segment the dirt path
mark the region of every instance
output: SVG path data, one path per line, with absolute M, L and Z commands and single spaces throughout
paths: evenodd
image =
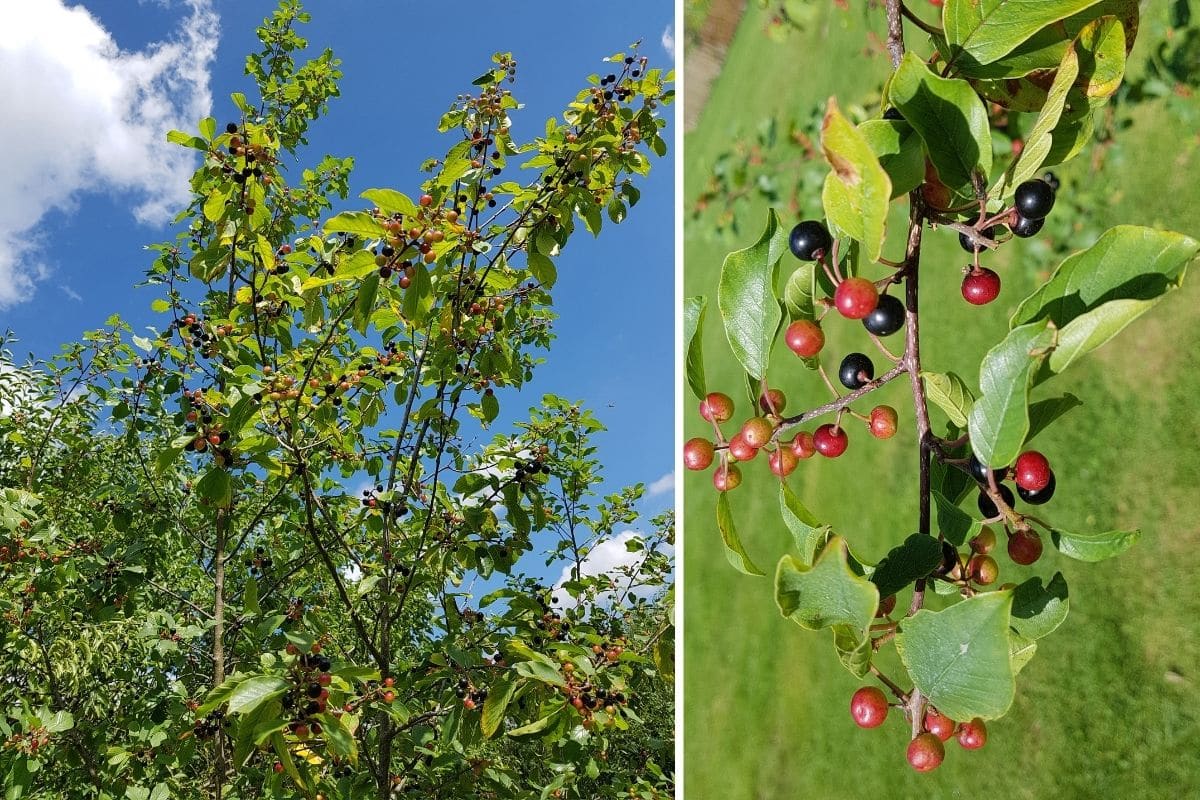
M 694 129 L 709 96 L 712 83 L 720 73 L 727 49 L 733 37 L 745 8 L 745 0 L 713 0 L 698 37 L 698 43 L 685 45 L 684 57 L 686 74 L 684 102 L 684 118 L 685 132 Z

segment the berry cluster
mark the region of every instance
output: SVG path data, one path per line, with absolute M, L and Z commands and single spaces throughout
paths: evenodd
M 273 565 L 273 560 L 270 556 L 266 554 L 265 548 L 261 546 L 256 546 L 253 557 L 244 559 L 244 564 L 247 568 L 251 576 L 263 576 Z
M 979 255 L 986 247 L 985 242 L 995 242 L 997 234 L 1002 230 L 998 223 L 1005 224 L 1015 237 L 1028 238 L 1037 234 L 1041 229 L 1047 216 L 1053 208 L 1059 183 L 1053 173 L 1048 173 L 1041 178 L 1027 181 L 1015 188 L 1014 206 L 989 219 L 983 219 L 968 232 L 962 229 L 959 234 L 960 246 L 974 257 L 973 264 L 967 266 L 961 288 L 963 298 L 973 305 L 985 305 L 995 300 L 1000 293 L 1001 281 L 998 273 L 979 264 Z
M 954 736 L 963 749 L 972 750 L 983 748 L 987 740 L 987 730 L 984 721 L 978 718 L 962 723 L 955 722 L 930 706 L 926 710 L 919 734 L 909 742 L 906 753 L 909 764 L 918 772 L 928 772 L 940 766 L 945 756 L 944 743 Z M 851 717 L 858 726 L 865 729 L 876 728 L 884 723 L 891 707 L 883 690 L 873 686 L 859 688 L 852 696 L 850 706 Z
M 483 704 L 487 700 L 488 692 L 486 688 L 478 688 L 473 685 L 469 678 L 463 676 L 457 682 L 455 692 L 456 696 L 461 700 L 465 709 L 472 710 Z
M 36 756 L 39 750 L 48 747 L 50 740 L 50 732 L 43 726 L 38 725 L 30 728 L 27 732 L 15 731 L 5 739 L 3 745 L 5 749 L 12 749 L 30 756 Z

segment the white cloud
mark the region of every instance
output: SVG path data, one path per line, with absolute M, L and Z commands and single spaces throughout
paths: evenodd
M 641 563 L 646 555 L 645 548 L 637 547 L 631 550 L 628 545 L 630 541 L 642 538 L 642 533 L 632 530 L 626 530 L 594 547 L 583 559 L 581 565 L 581 577 L 607 575 L 611 577 L 618 588 L 615 592 L 603 592 L 597 597 L 601 602 L 616 600 L 624 587 L 628 587 L 638 575 L 632 573 Z M 563 566 L 553 594 L 558 600 L 560 607 L 566 607 L 574 602 L 562 585 L 572 578 L 574 563 Z M 637 587 L 630 594 L 636 596 L 650 596 L 660 587 Z M 673 549 L 665 545 L 662 551 L 669 554 Z
M 123 51 L 101 22 L 81 6 L 67 7 L 62 0 L 0 1 L 0 103 L 6 118 L 0 129 L 0 257 L 0 309 L 31 298 L 36 284 L 53 270 L 38 253 L 48 241 L 37 225 L 54 209 L 70 213 L 81 193 L 91 191 L 121 192 L 139 223 L 164 224 L 187 199 L 187 181 L 195 165 L 195 156 L 164 140 L 171 128 L 190 130 L 211 110 L 209 71 L 216 54 L 219 24 L 208 0 L 186 0 L 189 13 L 170 38 L 139 51 Z
M 648 485 L 647 490 L 647 496 L 652 497 L 672 493 L 675 486 L 675 477 L 673 472 L 668 472 Z
M 661 45 L 672 60 L 676 59 L 676 45 L 673 24 L 667 26 L 664 30 L 661 37 Z

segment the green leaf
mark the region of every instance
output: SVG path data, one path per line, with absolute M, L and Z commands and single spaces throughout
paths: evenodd
M 481 717 L 481 728 L 484 736 L 489 738 L 495 735 L 504 719 L 507 708 L 518 686 L 517 681 L 506 679 L 501 679 L 489 689 L 487 698 L 484 704 Z
M 365 334 L 374 307 L 380 280 L 380 275 L 376 272 L 367 276 L 359 287 L 353 317 L 354 328 L 361 334 Z
M 727 493 L 723 492 L 718 495 L 717 508 L 717 523 L 723 542 L 727 559 L 734 568 L 745 574 L 756 576 L 761 576 L 765 575 L 751 560 L 740 542 L 733 520 Z
M 939 491 L 933 490 L 931 494 L 934 504 L 935 517 L 938 530 L 946 540 L 958 547 L 962 546 L 967 540 L 977 534 L 983 527 L 982 523 L 974 519 Z M 976 485 L 971 480 L 971 486 Z
M 1160 298 L 1149 300 L 1114 300 L 1074 319 L 1059 333 L 1057 345 L 1049 360 L 1049 369 L 1059 374 L 1079 358 L 1106 343 L 1137 318 L 1156 304 Z
M 326 221 L 323 227 L 325 233 L 343 232 L 371 239 L 382 238 L 386 232 L 380 223 L 370 213 L 358 211 L 351 211 L 338 214 Z
M 539 660 L 520 661 L 515 666 L 516 671 L 523 676 L 544 683 L 561 687 L 567 685 L 557 667 Z
M 483 413 L 483 419 L 485 423 L 490 423 L 495 420 L 499 413 L 500 408 L 498 400 L 494 394 L 484 394 L 481 400 L 481 409 Z
M 228 714 L 250 714 L 261 704 L 281 695 L 292 686 L 289 682 L 277 676 L 269 675 L 256 675 L 241 683 L 235 688 L 229 697 L 229 705 Z
M 216 223 L 220 221 L 224 216 L 229 196 L 228 191 L 215 190 L 207 197 L 202 209 L 204 216 L 208 221 Z
M 195 712 L 197 717 L 206 715 L 227 701 L 234 691 L 244 680 L 245 676 L 240 674 L 228 677 L 220 684 L 209 691 L 203 704 L 198 707 Z
M 891 181 L 891 195 L 893 199 L 904 195 L 921 185 L 924 180 L 925 161 L 921 137 L 905 120 L 873 119 L 859 124 L 858 129 L 863 135 Z
M 1079 55 L 1079 78 L 1072 92 L 1072 102 L 1078 102 L 1077 95 L 1082 95 L 1081 99 L 1094 106 L 1103 102 L 1117 91 L 1125 75 L 1127 46 L 1125 28 L 1115 17 L 1104 17 L 1091 22 L 1081 30 L 1074 45 Z
M 537 282 L 547 289 L 552 288 L 557 281 L 557 271 L 551 259 L 540 253 L 530 251 L 527 255 L 527 265 L 530 272 Z
M 1060 571 L 1044 586 L 1042 577 L 1033 577 L 1018 585 L 1013 591 L 1013 600 L 1011 625 L 1022 636 L 1031 639 L 1037 639 L 1047 636 L 1059 627 L 1066 618 L 1069 606 L 1067 584 Z
M 564 712 L 561 706 L 547 715 L 533 722 L 507 732 L 507 736 L 514 738 L 521 738 L 535 735 L 548 729 L 557 722 L 558 722 Z
M 1064 260 L 1047 281 L 1020 304 L 1010 321 L 1012 327 L 1042 319 L 1050 319 L 1060 328 L 1064 328 L 1073 320 L 1113 300 L 1152 300 L 1181 285 L 1188 264 L 1200 251 L 1200 242 L 1182 234 L 1136 226 L 1118 226 L 1104 233 L 1093 246 Z
M 992 143 L 986 108 L 970 84 L 963 80 L 943 78 L 933 73 L 917 55 L 908 52 L 888 84 L 890 102 L 899 109 L 908 123 L 920 134 L 926 150 L 942 182 L 961 195 L 974 198 L 973 177 L 978 173 L 986 183 L 992 164 Z
M 1028 406 L 1028 393 L 1035 368 L 1044 360 L 1046 352 L 1053 342 L 1053 333 L 1047 321 L 1042 320 L 1013 329 L 1001 343 L 992 348 L 983 359 L 980 375 L 981 394 L 967 419 L 972 449 L 979 460 L 989 466 L 1009 465 L 1019 454 L 1029 429 Z
M 943 9 L 943 30 L 951 52 L 951 66 L 973 64 L 986 65 L 1004 56 L 1045 27 L 1096 4 L 1100 0 L 946 0 Z
M 418 209 L 415 203 L 407 196 L 400 192 L 386 188 L 373 188 L 360 193 L 360 197 L 373 203 L 382 211 L 388 214 L 398 213 L 407 218 L 411 219 L 418 215 Z
M 298 770 L 294 761 L 290 750 L 286 741 L 281 733 L 277 732 L 271 735 L 271 742 L 277 757 L 281 763 L 289 777 L 299 786 L 306 787 L 306 782 Z
M 346 715 L 338 716 L 327 713 L 318 715 L 322 730 L 322 735 L 331 754 L 335 755 L 352 763 L 357 763 L 358 749 L 356 740 L 345 724 Z
M 793 272 L 785 284 L 783 295 L 784 304 L 791 321 L 816 319 L 815 297 L 816 293 L 816 262 L 803 262 Z
M 718 305 L 730 345 L 736 357 L 750 375 L 761 380 L 766 373 L 775 336 L 782 315 L 775 293 L 777 265 L 787 247 L 788 232 L 781 227 L 773 208 L 769 213 L 766 228 L 757 242 L 748 248 L 730 253 L 723 262 L 718 290 Z
M 1032 659 L 1037 649 L 1037 642 L 1014 631 L 1010 631 L 1010 658 L 1014 676 L 1020 672 Z
M 833 536 L 811 567 L 791 555 L 785 555 L 778 564 L 775 580 L 775 600 L 782 614 L 807 630 L 818 630 L 833 626 L 843 626 L 861 639 L 868 636 L 868 630 L 877 609 L 880 596 L 876 587 L 871 581 L 856 574 L 849 566 L 849 552 L 841 536 Z
M 941 542 L 934 536 L 914 532 L 904 542 L 892 549 L 876 567 L 869 580 L 877 586 L 881 599 L 894 595 L 917 580 L 928 576 L 941 564 L 943 555 Z
M 1141 537 L 1141 530 L 1119 531 L 1111 531 L 1094 534 L 1077 534 L 1056 529 L 1051 531 L 1051 538 L 1054 545 L 1063 555 L 1085 562 L 1098 562 L 1119 555 L 1132 547 Z
M 800 560 L 807 565 L 812 563 L 817 549 L 825 542 L 831 530 L 830 526 L 820 523 L 785 483 L 780 481 L 779 500 L 782 518 L 792 535 L 800 555 Z
M 832 627 L 835 650 L 843 666 L 855 676 L 861 678 L 868 674 L 873 650 L 870 636 L 860 636 L 856 630 L 850 626 L 844 625 L 836 625 Z
M 707 306 L 707 297 L 701 296 L 685 298 L 683 312 L 683 339 L 686 350 L 686 375 L 689 387 L 697 399 L 703 400 L 707 395 L 702 345 L 704 316 Z
M 1014 697 L 1015 683 L 1010 654 L 1009 630 L 1012 593 L 1006 590 L 979 594 L 940 611 L 923 609 L 903 623 L 901 632 L 896 637 L 897 650 L 914 683 L 940 712 L 956 720 L 999 718 L 1008 710 Z
M 1131 50 L 1139 24 L 1139 0 L 1103 0 L 1082 11 L 1064 19 L 1060 22 L 1043 28 L 1009 53 L 987 65 L 976 64 L 969 58 L 960 58 L 955 69 L 969 77 L 1002 80 L 1022 77 L 1032 73 L 1053 70 L 1060 64 L 1067 49 L 1086 25 L 1103 16 L 1114 16 L 1122 25 L 1127 39 L 1126 52 Z M 938 49 L 948 58 L 951 50 L 944 40 L 938 43 Z
M 433 305 L 432 284 L 428 271 L 423 264 L 416 264 L 410 286 L 405 291 L 402 305 L 404 316 L 415 325 L 423 324 L 431 310 Z
M 257 743 L 258 734 L 261 729 L 267 736 L 271 730 L 282 730 L 286 723 L 281 717 L 281 704 L 277 702 L 263 702 L 251 712 L 242 717 L 237 728 L 233 758 L 234 765 L 241 767 Z
M 229 474 L 223 467 L 211 466 L 195 485 L 196 494 L 218 508 L 228 508 L 232 501 L 232 482 Z
M 1018 158 L 1010 168 L 1007 186 L 1013 188 L 1036 175 L 1051 150 L 1052 134 L 1062 115 L 1068 92 L 1079 74 L 1079 59 L 1073 46 L 1066 51 L 1046 99 L 1032 128 L 1026 137 L 1024 147 Z
M 1029 415 L 1030 423 L 1029 432 L 1026 437 L 1026 444 L 1057 419 L 1074 408 L 1083 404 L 1075 395 L 1069 393 L 1060 397 L 1047 399 L 1033 403 L 1029 407 Z
M 243 608 L 249 614 L 256 616 L 260 614 L 259 599 L 257 581 L 252 577 L 247 579 L 244 591 L 243 600 Z
M 866 137 L 840 112 L 835 98 L 830 97 L 821 130 L 821 144 L 824 157 L 833 170 L 825 180 L 822 199 L 828 220 L 862 244 L 864 256 L 872 262 L 879 258 L 884 240 L 889 203 L 892 196 L 891 180 L 881 165 Z
M 975 400 L 974 395 L 961 377 L 953 372 L 944 373 L 922 372 L 921 377 L 924 381 L 927 397 L 946 413 L 952 423 L 960 427 L 965 427 Z

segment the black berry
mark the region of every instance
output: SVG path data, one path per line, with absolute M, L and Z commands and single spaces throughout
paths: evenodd
M 899 109 L 893 106 L 888 108 L 883 115 L 883 119 L 892 120 L 903 120 L 904 118 Z
M 988 475 L 989 469 L 973 454 L 971 454 L 968 461 L 968 466 L 970 473 L 979 483 L 988 484 Z M 990 470 L 998 484 L 1003 480 L 1007 470 L 1005 469 Z
M 861 353 L 851 353 L 846 356 L 841 363 L 839 370 L 839 379 L 844 386 L 851 390 L 859 389 L 874 378 L 874 367 L 869 357 Z
M 814 261 L 832 246 L 832 239 L 827 229 L 821 222 L 814 220 L 807 220 L 799 223 L 792 229 L 789 240 L 790 248 L 795 257 L 803 261 Z
M 985 248 L 981 246 L 976 246 L 968 237 L 965 233 L 959 232 L 959 239 L 960 246 L 969 253 L 982 252 Z M 989 227 L 977 232 L 982 236 L 989 239 L 995 239 L 996 227 Z
M 978 509 L 985 519 L 991 519 L 997 517 L 1000 512 L 992 500 L 985 492 L 981 491 L 978 496 Z M 1015 502 L 1014 496 L 1011 490 L 1005 484 L 1000 484 L 998 487 L 1000 494 L 1007 506 L 1011 508 Z
M 1028 219 L 1042 219 L 1048 215 L 1054 205 L 1055 197 L 1055 191 L 1051 185 L 1042 179 L 1035 179 L 1022 183 L 1017 187 L 1014 198 L 1014 204 L 1019 214 Z
M 897 332 L 903 327 L 905 320 L 905 308 L 903 303 L 896 297 L 889 295 L 881 295 L 875 309 L 862 320 L 863 324 L 867 331 L 877 336 L 889 336 Z
M 226 132 L 230 134 L 236 134 L 238 131 L 238 124 L 231 122 L 226 125 Z
M 1029 238 L 1037 234 L 1042 228 L 1045 222 L 1044 218 L 1040 219 L 1030 219 L 1018 214 L 1015 221 L 1010 226 L 1013 234 L 1017 237 L 1022 238 Z

